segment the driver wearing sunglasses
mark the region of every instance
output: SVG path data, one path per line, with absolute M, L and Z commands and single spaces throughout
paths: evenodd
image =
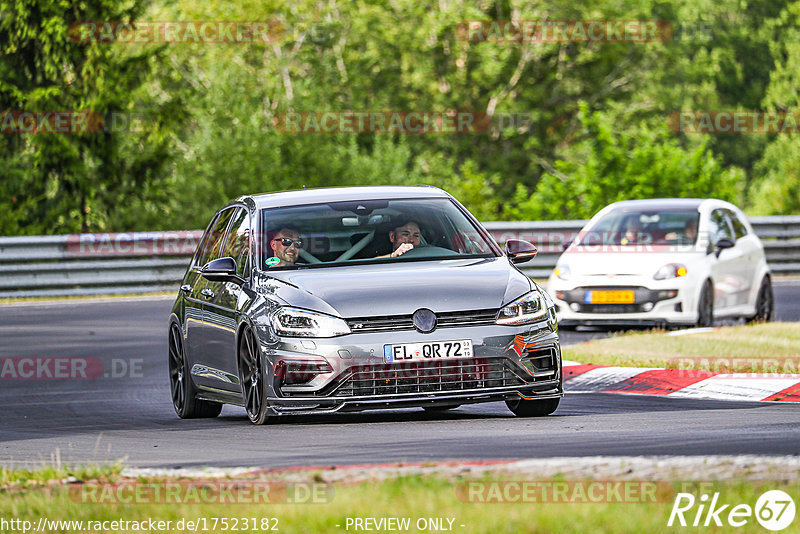
M 303 244 L 300 238 L 300 233 L 297 229 L 289 227 L 283 227 L 270 242 L 270 246 L 279 261 L 274 267 L 288 266 L 292 266 L 296 261 Z

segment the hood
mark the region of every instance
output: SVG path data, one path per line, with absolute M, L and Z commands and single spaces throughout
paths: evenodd
M 287 284 L 276 284 L 275 295 L 290 305 L 341 316 L 345 318 L 387 315 L 408 315 L 421 308 L 428 308 L 436 312 L 497 308 L 529 291 L 533 287 L 528 278 L 511 265 L 505 257 L 496 258 L 466 259 L 360 265 L 272 272 L 271 277 Z
M 571 252 L 567 251 L 558 259 L 558 264 L 567 264 L 573 276 L 626 275 L 636 275 L 651 276 L 664 265 L 670 263 L 679 263 L 687 265 L 701 261 L 706 255 L 701 252 L 680 253 L 668 252 L 650 252 L 646 251 L 632 252 L 619 251 L 615 252 Z

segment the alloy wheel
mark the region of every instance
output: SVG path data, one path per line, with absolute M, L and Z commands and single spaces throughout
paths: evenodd
M 169 343 L 169 371 L 172 399 L 176 412 L 180 415 L 186 403 L 186 384 L 184 355 L 182 350 L 181 335 L 178 325 L 172 324 L 170 328 Z
M 263 400 L 263 374 L 260 354 L 255 337 L 249 328 L 244 331 L 240 345 L 240 371 L 243 394 L 243 398 L 248 416 L 252 422 L 257 423 L 263 422 L 264 417 Z

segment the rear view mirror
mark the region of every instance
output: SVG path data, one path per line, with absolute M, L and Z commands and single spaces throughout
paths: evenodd
M 506 254 L 512 263 L 517 264 L 526 262 L 534 258 L 537 253 L 537 247 L 531 243 L 523 240 L 512 240 L 507 241 L 505 246 L 506 248 Z

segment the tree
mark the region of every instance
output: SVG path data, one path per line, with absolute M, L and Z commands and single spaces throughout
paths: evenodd
M 544 219 L 576 219 L 589 218 L 606 205 L 619 200 L 667 197 L 713 197 L 735 201 L 743 173 L 737 169 L 724 169 L 719 161 L 704 144 L 686 150 L 664 125 L 654 127 L 644 124 L 618 132 L 618 123 L 614 114 L 603 112 L 590 112 L 586 104 L 581 104 L 579 117 L 584 132 L 580 141 L 572 146 L 543 177 L 532 194 L 524 186 L 519 185 L 513 201 L 505 209 L 504 218 L 529 220 Z
M 5 214 L 0 223 L 0 233 L 58 233 L 109 229 L 117 211 L 163 176 L 169 159 L 168 101 L 155 105 L 140 91 L 152 64 L 160 57 L 157 49 L 141 48 L 137 51 L 118 44 L 84 42 L 70 30 L 71 25 L 85 21 L 130 21 L 142 12 L 143 4 L 137 1 L 89 0 L 76 3 L 66 0 L 0 0 L 0 107 L 7 132 L 17 132 L 21 126 L 30 125 L 32 112 L 39 130 L 46 130 L 59 118 L 72 117 L 71 125 L 52 133 L 6 133 L 0 137 L 0 165 L 2 169 L 0 207 Z M 138 132 L 121 126 L 120 118 L 130 125 L 131 113 L 140 118 L 144 112 L 148 118 Z

